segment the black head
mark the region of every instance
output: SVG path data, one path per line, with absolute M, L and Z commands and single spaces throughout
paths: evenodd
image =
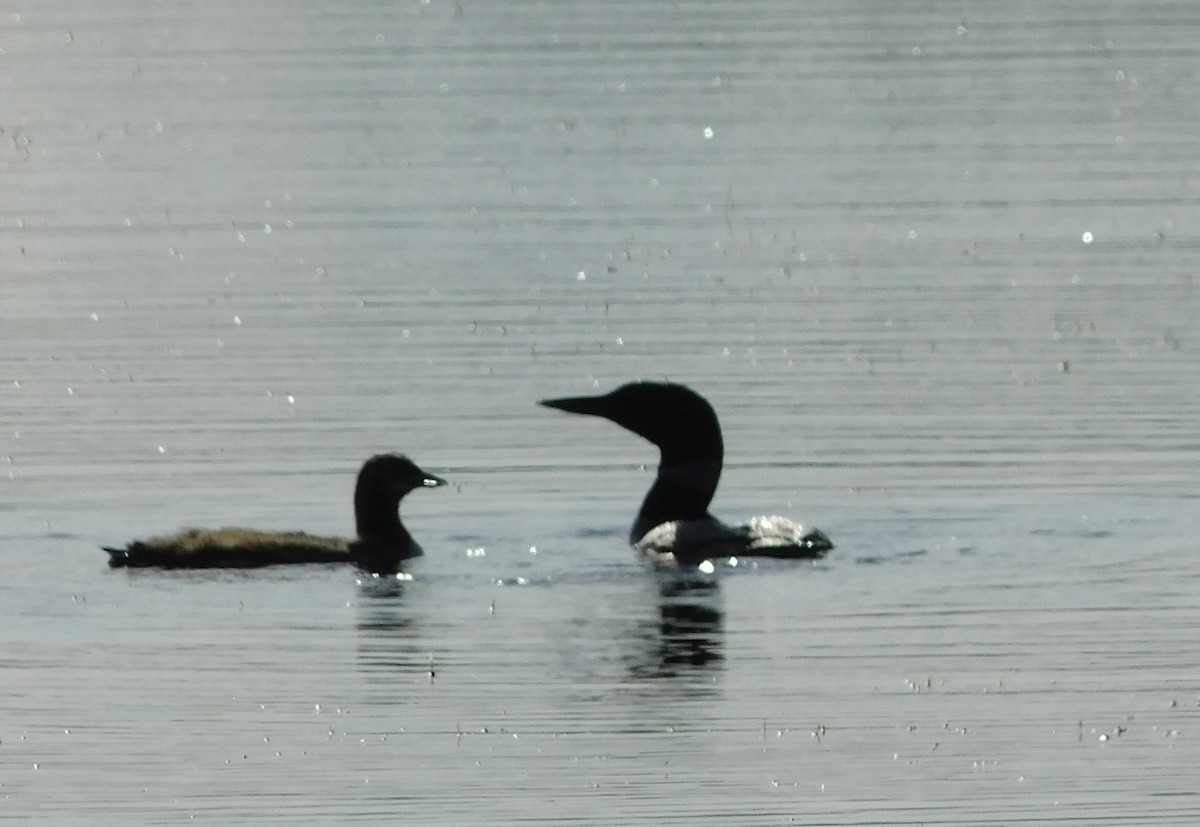
M 396 454 L 380 454 L 372 457 L 365 462 L 359 474 L 358 483 L 360 488 L 366 486 L 377 491 L 386 491 L 392 496 L 398 499 L 415 489 L 425 487 L 439 487 L 447 484 L 446 480 L 424 471 L 405 456 Z
M 680 384 L 656 382 L 634 382 L 622 386 L 602 396 L 564 398 L 543 400 L 540 405 L 570 412 L 603 417 L 645 438 L 660 448 L 666 461 L 699 458 L 716 458 L 719 462 L 724 452 L 719 423 L 711 405 L 693 390 Z

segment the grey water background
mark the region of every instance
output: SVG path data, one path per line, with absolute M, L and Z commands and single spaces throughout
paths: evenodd
M 16 0 L 0 16 L 0 822 L 544 824 L 1194 824 L 1200 814 L 1200 576 L 1197 564 L 1197 263 L 1200 259 L 1200 22 L 1191 3 L 443 2 L 139 4 Z M 635 377 L 686 381 L 712 400 L 726 429 L 727 467 L 713 510 L 729 520 L 776 511 L 820 525 L 838 545 L 823 563 L 726 567 L 702 585 L 655 577 L 628 550 L 624 537 L 653 470 L 654 449 L 610 424 L 536 408 L 537 398 L 602 391 Z M 455 485 L 406 499 L 405 520 L 428 552 L 407 581 L 367 582 L 336 566 L 198 574 L 110 571 L 97 547 L 197 523 L 349 533 L 354 472 L 367 455 L 402 450 Z

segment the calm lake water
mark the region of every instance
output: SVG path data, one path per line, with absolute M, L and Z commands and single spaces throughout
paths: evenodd
M 1200 297 L 1200 20 L 1189 2 L 443 2 L 138 4 L 15 0 L 0 11 L 0 822 L 179 824 L 1195 824 L 1200 817 L 1200 531 L 1197 430 Z M 725 425 L 727 468 L 713 511 L 729 519 L 783 512 L 824 528 L 838 548 L 821 564 L 740 565 L 699 581 L 654 575 L 626 547 L 627 530 L 653 472 L 654 448 L 611 424 L 537 408 L 536 399 L 606 390 L 634 378 L 672 378 L 710 397 Z M 405 500 L 405 519 L 427 552 L 406 581 L 361 581 L 351 569 L 315 566 L 242 573 L 110 571 L 98 547 L 195 523 L 349 533 L 354 472 L 368 455 L 394 449 L 454 483 Z

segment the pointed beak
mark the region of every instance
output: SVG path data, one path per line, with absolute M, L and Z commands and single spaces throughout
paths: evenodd
M 422 481 L 422 485 L 425 487 L 440 487 L 448 484 L 446 480 L 437 476 L 425 472 Z
M 542 406 L 579 414 L 606 416 L 605 403 L 606 396 L 587 396 L 585 397 L 571 397 L 543 400 L 538 403 Z

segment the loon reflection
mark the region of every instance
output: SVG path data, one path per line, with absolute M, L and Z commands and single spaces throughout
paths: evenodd
M 407 588 L 412 585 L 412 577 L 363 575 L 358 582 L 356 605 L 356 663 L 358 671 L 364 676 L 366 698 L 371 704 L 394 705 L 398 686 L 411 684 L 414 680 L 425 682 L 434 669 L 431 652 L 425 636 L 428 632 L 427 613 L 421 605 L 414 605 Z
M 631 670 L 633 676 L 651 678 L 674 677 L 683 673 L 712 666 L 724 660 L 723 647 L 724 615 L 720 605 L 721 599 L 718 583 L 712 579 L 692 577 L 680 577 L 671 572 L 657 572 L 659 615 L 656 626 L 647 636 L 652 647 L 643 661 L 632 665 Z

